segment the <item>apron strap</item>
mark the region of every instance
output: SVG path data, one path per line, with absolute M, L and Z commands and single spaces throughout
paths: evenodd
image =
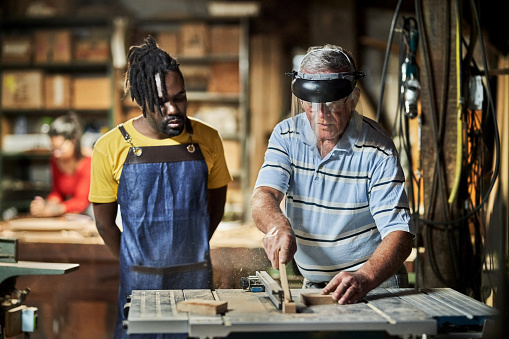
M 126 130 L 123 124 L 119 124 L 118 127 L 126 142 L 131 146 L 125 161 L 124 164 L 158 163 L 171 162 L 191 161 L 196 160 L 203 160 L 204 158 L 199 146 L 192 143 L 188 144 L 182 144 L 162 146 L 136 147 L 132 142 L 132 138 Z M 190 120 L 186 117 L 186 130 L 191 137 L 193 131 Z M 190 149 L 192 146 L 192 152 Z
M 201 262 L 186 264 L 178 265 L 167 267 L 159 267 L 137 266 L 131 266 L 131 271 L 133 272 L 149 274 L 155 274 L 159 275 L 164 274 L 171 274 L 188 272 L 208 268 L 209 264 L 206 260 Z
M 118 126 L 119 130 L 126 140 L 130 138 L 130 136 L 123 125 L 124 124 L 119 124 Z

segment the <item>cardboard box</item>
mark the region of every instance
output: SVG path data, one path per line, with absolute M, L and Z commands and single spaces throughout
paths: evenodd
M 112 85 L 109 77 L 75 77 L 72 82 L 73 95 L 72 96 L 72 108 L 77 109 L 110 109 L 112 102 Z
M 240 27 L 231 25 L 216 25 L 210 27 L 210 53 L 213 55 L 238 55 L 240 47 Z
M 71 108 L 71 96 L 72 90 L 71 86 L 72 84 L 70 75 L 54 74 L 56 75 L 45 75 L 45 84 L 44 89 L 45 95 L 45 99 L 44 101 L 46 109 L 66 109 Z
M 175 57 L 178 55 L 178 32 L 172 31 L 164 31 L 160 32 L 155 35 L 155 39 L 159 47 L 163 50 L 170 54 L 170 56 Z
M 240 91 L 240 87 L 239 64 L 236 62 L 216 62 L 211 64 L 211 73 L 208 88 L 208 92 L 227 93 L 237 93 Z
M 201 57 L 205 56 L 208 52 L 209 36 L 208 26 L 203 23 L 188 23 L 182 25 L 180 29 L 179 36 L 179 46 L 181 47 L 179 50 L 179 56 L 184 57 Z
M 107 62 L 110 58 L 110 45 L 107 37 L 97 37 L 91 36 L 91 37 L 80 39 L 75 41 L 74 54 L 74 58 L 78 61 L 101 62 Z
M 210 76 L 210 68 L 207 66 L 197 65 L 195 66 L 180 66 L 180 69 L 184 77 L 185 81 L 186 89 L 192 91 L 206 91 L 208 87 L 208 83 Z
M 2 40 L 2 57 L 1 59 L 3 63 L 30 63 L 32 54 L 32 40 L 30 36 L 26 35 L 21 35 L 19 36 L 5 36 Z
M 2 74 L 2 101 L 1 99 L 2 108 L 7 109 L 43 109 L 43 73 L 40 71 L 4 71 Z
M 71 54 L 71 43 L 72 43 L 70 30 L 64 29 L 66 30 L 36 30 L 34 34 L 35 46 L 35 50 L 34 61 L 37 63 L 67 63 L 71 62 L 72 55 Z

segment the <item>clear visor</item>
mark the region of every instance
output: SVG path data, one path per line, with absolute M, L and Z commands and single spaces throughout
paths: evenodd
M 362 106 L 359 100 L 359 91 L 358 88 L 349 95 L 339 100 L 321 103 L 317 102 L 310 102 L 298 98 L 292 93 L 291 115 L 294 123 L 295 130 L 308 139 L 308 142 L 315 143 L 319 141 L 336 144 L 344 134 L 350 123 L 354 124 L 351 128 L 355 129 L 357 136 L 362 124 Z M 311 127 L 312 135 L 307 135 L 304 130 L 307 124 Z

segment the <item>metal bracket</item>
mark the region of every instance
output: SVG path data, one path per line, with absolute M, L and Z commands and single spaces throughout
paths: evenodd
M 265 292 L 269 299 L 273 302 L 277 309 L 282 310 L 283 300 L 284 302 L 284 294 L 283 290 L 272 278 L 266 271 L 256 271 L 256 275 L 264 286 L 265 288 Z

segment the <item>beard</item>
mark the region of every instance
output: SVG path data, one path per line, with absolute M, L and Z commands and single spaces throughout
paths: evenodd
M 156 131 L 158 131 L 169 137 L 175 137 L 181 134 L 185 127 L 186 115 L 179 114 L 177 115 L 166 116 L 161 120 L 156 120 L 153 116 L 149 116 L 147 120 L 150 126 Z M 157 112 L 152 114 L 158 114 Z
M 173 127 L 169 126 L 169 121 L 176 121 L 175 118 L 171 117 L 173 118 L 166 119 L 161 123 L 160 128 L 161 132 L 163 133 L 169 137 L 175 137 L 179 135 L 183 132 L 185 125 L 185 117 L 180 117 L 176 118 L 180 121 L 178 127 Z

